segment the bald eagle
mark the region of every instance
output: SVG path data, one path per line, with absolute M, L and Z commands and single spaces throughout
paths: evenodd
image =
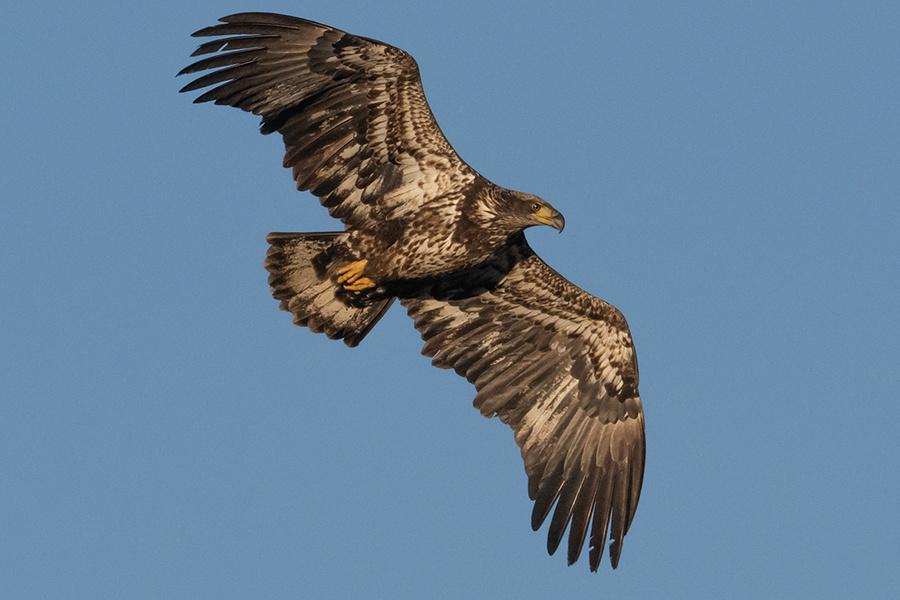
M 639 500 L 645 461 L 645 435 L 635 350 L 626 320 L 615 307 L 581 290 L 546 265 L 528 245 L 523 231 L 537 224 L 563 230 L 564 217 L 543 198 L 495 186 L 463 161 L 443 135 L 425 99 L 416 61 L 396 47 L 307 20 L 275 14 L 247 13 L 223 17 L 219 24 L 197 31 L 193 36 L 218 38 L 201 44 L 192 56 L 209 55 L 182 70 L 179 75 L 208 71 L 182 88 L 184 93 L 211 87 L 194 100 L 232 106 L 262 117 L 261 133 L 281 133 L 285 146 L 284 167 L 291 168 L 298 190 L 310 190 L 344 227 L 343 232 L 271 233 L 266 261 L 272 293 L 296 323 L 355 347 L 398 298 L 424 339 L 423 352 L 438 368 L 453 369 L 476 387 L 474 406 L 486 417 L 496 416 L 512 428 L 524 462 L 533 506 L 532 526 L 536 531 L 551 514 L 547 551 L 555 553 L 568 528 L 568 562 L 575 563 L 590 531 L 590 569 L 597 571 L 608 535 L 610 562 L 615 569 Z

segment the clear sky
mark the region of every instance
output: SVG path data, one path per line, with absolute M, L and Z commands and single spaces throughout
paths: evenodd
M 0 165 L 0 598 L 895 598 L 900 596 L 900 87 L 900 5 L 896 2 L 285 2 L 31 2 L 5 7 L 0 68 Z M 545 531 L 531 532 L 525 473 L 509 428 L 471 408 L 474 390 L 455 374 L 430 367 L 411 322 L 397 305 L 357 349 L 295 327 L 269 295 L 263 263 L 268 231 L 312 231 L 338 228 L 312 196 L 295 192 L 278 137 L 257 134 L 258 118 L 231 108 L 192 104 L 175 75 L 199 43 L 188 35 L 227 13 L 264 9 L 306 17 L 400 46 L 416 56 L 437 121 L 463 158 L 497 184 L 540 195 L 565 213 L 566 231 L 532 230 L 528 237 L 543 258 L 574 283 L 621 308 L 630 323 L 640 361 L 648 446 L 643 495 L 618 568 L 589 573 L 585 556 L 573 568 L 545 551 Z

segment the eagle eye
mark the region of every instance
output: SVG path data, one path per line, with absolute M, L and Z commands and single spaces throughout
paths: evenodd
M 532 211 L 536 213 L 537 212 L 541 209 L 541 205 L 538 203 L 534 203 L 531 208 L 532 208 Z

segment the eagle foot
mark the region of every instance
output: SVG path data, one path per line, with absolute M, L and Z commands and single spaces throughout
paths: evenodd
M 353 262 L 339 269 L 337 281 L 345 290 L 358 294 L 365 290 L 375 287 L 376 283 L 372 279 L 362 276 L 368 261 L 364 259 Z

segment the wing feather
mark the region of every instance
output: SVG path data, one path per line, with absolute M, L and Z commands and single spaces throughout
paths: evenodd
M 434 199 L 470 186 L 478 175 L 460 159 L 442 133 L 426 101 L 415 59 L 400 49 L 304 19 L 264 13 L 244 13 L 222 18 L 220 24 L 195 32 L 196 37 L 228 37 L 205 42 L 193 54 L 204 57 L 181 71 L 180 75 L 208 71 L 182 88 L 183 93 L 211 87 L 194 101 L 231 105 L 262 117 L 262 133 L 281 132 L 285 143 L 284 167 L 291 168 L 299 190 L 311 190 L 336 218 L 357 229 L 375 229 L 389 221 L 410 218 L 421 206 Z
M 529 495 L 534 502 L 532 525 L 537 530 L 552 512 L 548 533 L 548 551 L 553 554 L 569 529 L 568 563 L 577 561 L 585 541 L 590 534 L 590 568 L 597 570 L 609 534 L 610 562 L 615 568 L 639 499 L 645 459 L 644 419 L 638 392 L 637 364 L 628 326 L 618 310 L 566 281 L 531 252 L 513 266 L 497 285 L 465 299 L 421 297 L 402 300 L 425 342 L 423 352 L 436 366 L 453 369 L 476 385 L 475 405 L 486 417 L 496 415 L 514 430 L 529 480 Z

